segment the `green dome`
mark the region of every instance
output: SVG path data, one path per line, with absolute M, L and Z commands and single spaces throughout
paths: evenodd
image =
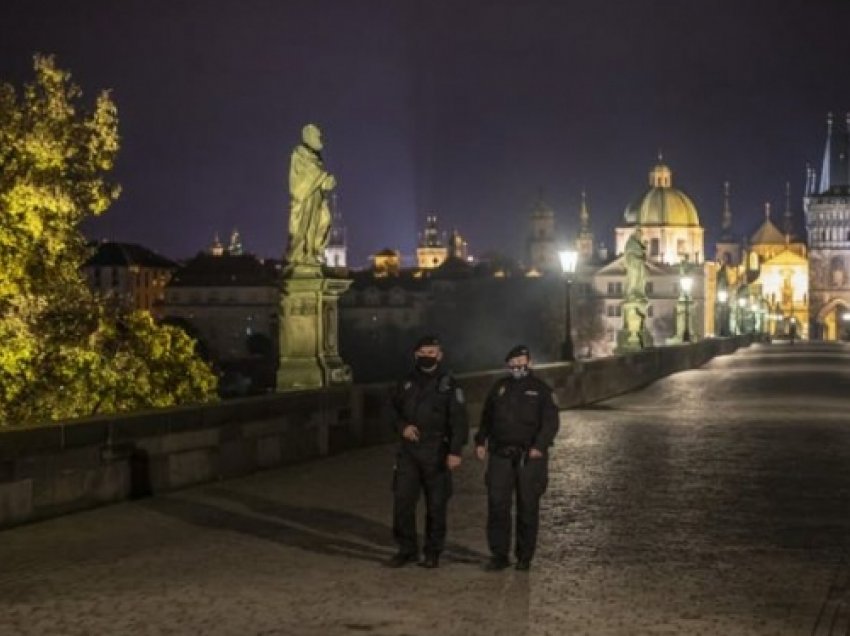
M 650 188 L 640 197 L 626 208 L 624 215 L 625 222 L 630 225 L 663 226 L 700 226 L 697 209 L 689 197 L 681 191 L 672 187 L 672 174 L 668 167 L 663 165 L 657 165 L 650 174 Z

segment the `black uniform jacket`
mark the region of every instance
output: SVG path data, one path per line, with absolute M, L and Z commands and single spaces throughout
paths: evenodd
M 460 455 L 463 447 L 468 440 L 468 421 L 463 393 L 452 376 L 438 369 L 430 374 L 415 369 L 397 385 L 390 400 L 392 423 L 399 435 L 408 424 L 414 424 L 419 430 L 421 442 L 442 439 L 448 442 L 450 454 Z
M 490 447 L 509 445 L 535 449 L 545 452 L 552 444 L 559 427 L 559 413 L 552 389 L 543 381 L 531 374 L 519 380 L 508 377 L 499 380 L 488 394 L 483 410 L 480 428 L 475 437 L 475 445 L 484 445 L 489 442 Z

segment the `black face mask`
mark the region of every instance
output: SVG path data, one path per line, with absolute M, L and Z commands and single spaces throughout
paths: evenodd
M 436 366 L 438 361 L 435 356 L 416 356 L 415 361 L 416 368 L 422 371 L 429 371 L 433 370 Z

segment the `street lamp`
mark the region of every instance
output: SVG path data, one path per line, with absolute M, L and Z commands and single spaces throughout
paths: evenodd
M 737 319 L 738 326 L 738 335 L 742 335 L 744 333 L 743 329 L 743 325 L 744 309 L 747 303 L 746 298 L 738 298 L 738 321 Z
M 683 336 L 683 342 L 691 342 L 691 335 L 689 325 L 689 314 L 690 294 L 693 284 L 693 279 L 689 276 L 682 276 L 680 279 L 680 285 L 684 295 L 685 313 L 685 322 Z
M 571 362 L 575 360 L 571 329 L 571 276 L 575 273 L 577 264 L 578 256 L 577 251 L 569 250 L 563 250 L 558 252 L 562 270 L 565 275 L 565 337 L 562 349 L 562 359 Z
M 720 336 L 723 337 L 728 336 L 728 319 L 727 312 L 728 292 L 725 288 L 718 291 L 718 300 L 720 304 Z

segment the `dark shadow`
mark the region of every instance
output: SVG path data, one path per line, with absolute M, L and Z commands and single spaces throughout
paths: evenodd
M 391 552 L 385 549 L 337 537 L 329 536 L 280 522 L 261 519 L 197 501 L 168 496 L 149 500 L 143 504 L 149 509 L 193 525 L 220 530 L 227 530 L 253 536 L 257 538 L 308 551 L 329 556 L 349 557 L 374 562 L 381 562 L 390 556 Z
M 602 403 L 594 403 L 567 409 L 570 411 L 614 411 L 618 410 L 617 408 L 608 404 Z
M 134 448 L 129 460 L 130 468 L 130 499 L 137 499 L 147 497 L 152 494 L 152 489 L 150 473 L 150 459 L 147 451 L 139 448 Z
M 351 513 L 327 509 L 294 506 L 246 494 L 218 488 L 202 491 L 208 495 L 244 506 L 253 513 L 278 519 L 279 521 L 260 518 L 203 502 L 170 496 L 151 500 L 145 504 L 151 509 L 194 525 L 237 532 L 296 548 L 329 556 L 349 557 L 374 562 L 382 562 L 395 552 L 390 528 L 382 524 Z M 479 564 L 485 559 L 484 555 L 461 546 L 448 544 L 445 555 L 449 561 Z
M 204 494 L 243 505 L 255 513 L 278 518 L 285 522 L 305 526 L 318 533 L 351 536 L 355 541 L 368 543 L 390 550 L 395 550 L 391 529 L 382 523 L 348 512 L 323 508 L 296 506 L 260 497 L 246 493 L 219 488 L 204 489 Z M 466 563 L 481 563 L 487 556 L 462 546 L 448 542 L 443 557 L 451 561 Z M 451 528 L 451 518 L 449 518 L 449 532 Z

